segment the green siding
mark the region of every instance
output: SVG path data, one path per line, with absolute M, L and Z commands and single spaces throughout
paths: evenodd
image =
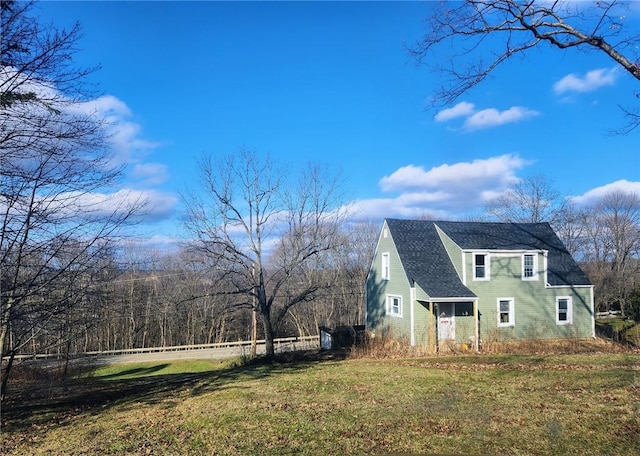
M 570 338 L 587 338 L 592 336 L 591 287 L 547 287 L 545 283 L 544 258 L 543 253 L 538 253 L 538 280 L 522 280 L 522 257 L 521 253 L 507 254 L 489 253 L 490 281 L 473 281 L 473 252 L 465 252 L 467 285 L 478 297 L 478 306 L 480 314 L 480 323 L 481 339 L 501 341 L 515 339 L 547 339 Z M 560 296 L 572 296 L 573 325 L 556 325 L 556 298 Z M 514 298 L 514 327 L 498 327 L 498 298 Z
M 416 301 L 414 304 L 414 329 L 415 345 L 429 345 L 434 343 L 436 341 L 430 341 L 428 329 L 430 324 L 435 328 L 435 317 L 430 313 L 427 301 L 428 301 L 429 297 L 425 291 L 416 284 L 415 288 L 416 290 Z
M 394 338 L 410 338 L 410 284 L 402 265 L 390 233 L 385 224 L 381 233 L 366 285 L 367 301 L 367 327 L 376 332 L 389 329 Z M 386 315 L 385 308 L 386 296 L 390 294 L 402 297 L 402 317 Z M 390 261 L 390 280 L 383 280 L 381 272 L 382 266 L 382 255 L 385 251 L 389 253 Z M 388 235 L 385 239 L 384 235 L 385 229 Z

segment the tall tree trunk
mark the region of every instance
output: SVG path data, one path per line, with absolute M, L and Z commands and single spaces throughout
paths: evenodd
M 265 352 L 267 359 L 273 359 L 275 355 L 274 336 L 273 328 L 270 316 L 270 309 L 265 306 L 261 306 L 261 312 L 263 324 L 265 341 Z
M 257 310 L 254 305 L 252 312 L 252 332 L 251 347 L 250 356 L 252 359 L 256 357 L 257 353 Z
M 9 376 L 15 357 L 15 353 L 13 350 L 10 355 L 4 370 L 3 369 L 0 390 L 0 400 L 4 400 L 7 389 L 7 387 Z

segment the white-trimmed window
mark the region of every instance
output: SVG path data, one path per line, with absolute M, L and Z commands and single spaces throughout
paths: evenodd
M 557 325 L 568 325 L 572 324 L 572 298 L 569 296 L 560 296 L 556 298 L 556 321 Z
M 538 280 L 537 254 L 531 254 L 527 253 L 522 255 L 522 280 Z
M 382 279 L 385 280 L 389 280 L 390 278 L 390 256 L 388 252 L 384 252 L 381 256 L 381 271 Z
M 473 255 L 474 263 L 473 268 L 474 266 L 473 276 L 474 280 L 482 281 L 483 280 L 489 280 L 490 273 L 489 266 L 489 254 L 481 254 L 475 253 Z
M 497 304 L 498 318 L 498 327 L 509 327 L 515 325 L 514 310 L 514 298 L 498 298 Z
M 402 318 L 402 296 L 396 295 L 386 295 L 386 314 L 392 316 L 398 317 Z

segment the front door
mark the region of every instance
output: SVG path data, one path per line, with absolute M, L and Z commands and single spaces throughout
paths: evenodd
M 455 303 L 438 303 L 438 340 L 455 340 Z

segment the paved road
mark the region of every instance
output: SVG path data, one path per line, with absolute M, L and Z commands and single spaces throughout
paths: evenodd
M 100 355 L 89 358 L 82 358 L 78 361 L 90 360 L 91 364 L 112 364 L 165 361 L 197 359 L 220 359 L 248 355 L 250 351 L 250 347 L 245 346 L 241 347 L 233 347 L 201 349 L 157 352 L 116 355 Z M 317 340 L 315 341 L 300 341 L 293 343 L 276 344 L 276 352 L 312 349 L 319 349 L 319 344 Z M 263 354 L 265 350 L 264 344 L 257 345 L 257 354 Z

